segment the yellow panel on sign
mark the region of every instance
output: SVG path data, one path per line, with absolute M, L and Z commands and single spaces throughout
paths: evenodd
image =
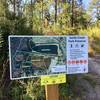
M 41 76 L 41 85 L 45 85 L 56 84 L 65 83 L 66 81 L 66 74 L 60 74 L 56 75 L 52 75 L 46 76 Z

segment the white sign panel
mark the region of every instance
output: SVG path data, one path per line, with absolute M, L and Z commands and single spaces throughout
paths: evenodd
M 67 74 L 83 73 L 87 73 L 88 71 L 88 37 L 86 36 L 67 36 L 67 45 L 66 43 L 67 47 L 66 45 L 67 49 Z

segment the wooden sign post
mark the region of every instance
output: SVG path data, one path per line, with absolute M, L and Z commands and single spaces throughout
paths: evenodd
M 49 76 L 51 75 L 47 76 L 42 76 L 41 79 L 41 85 L 45 85 L 45 88 L 46 100 L 59 100 L 59 86 L 58 88 L 59 84 L 64 83 L 66 83 L 66 74 L 59 74 L 57 75 L 53 75 Z
M 59 90 L 58 85 L 46 85 L 45 88 L 46 100 L 59 100 Z

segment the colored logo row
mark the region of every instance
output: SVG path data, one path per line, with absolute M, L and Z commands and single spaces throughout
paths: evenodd
M 86 60 L 69 60 L 66 62 L 70 65 L 71 64 L 87 64 L 88 61 Z

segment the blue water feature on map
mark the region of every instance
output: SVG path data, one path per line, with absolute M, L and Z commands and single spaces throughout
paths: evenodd
M 32 50 L 37 52 L 49 54 L 58 54 L 58 46 L 56 45 L 37 45 L 39 46 L 32 47 Z

